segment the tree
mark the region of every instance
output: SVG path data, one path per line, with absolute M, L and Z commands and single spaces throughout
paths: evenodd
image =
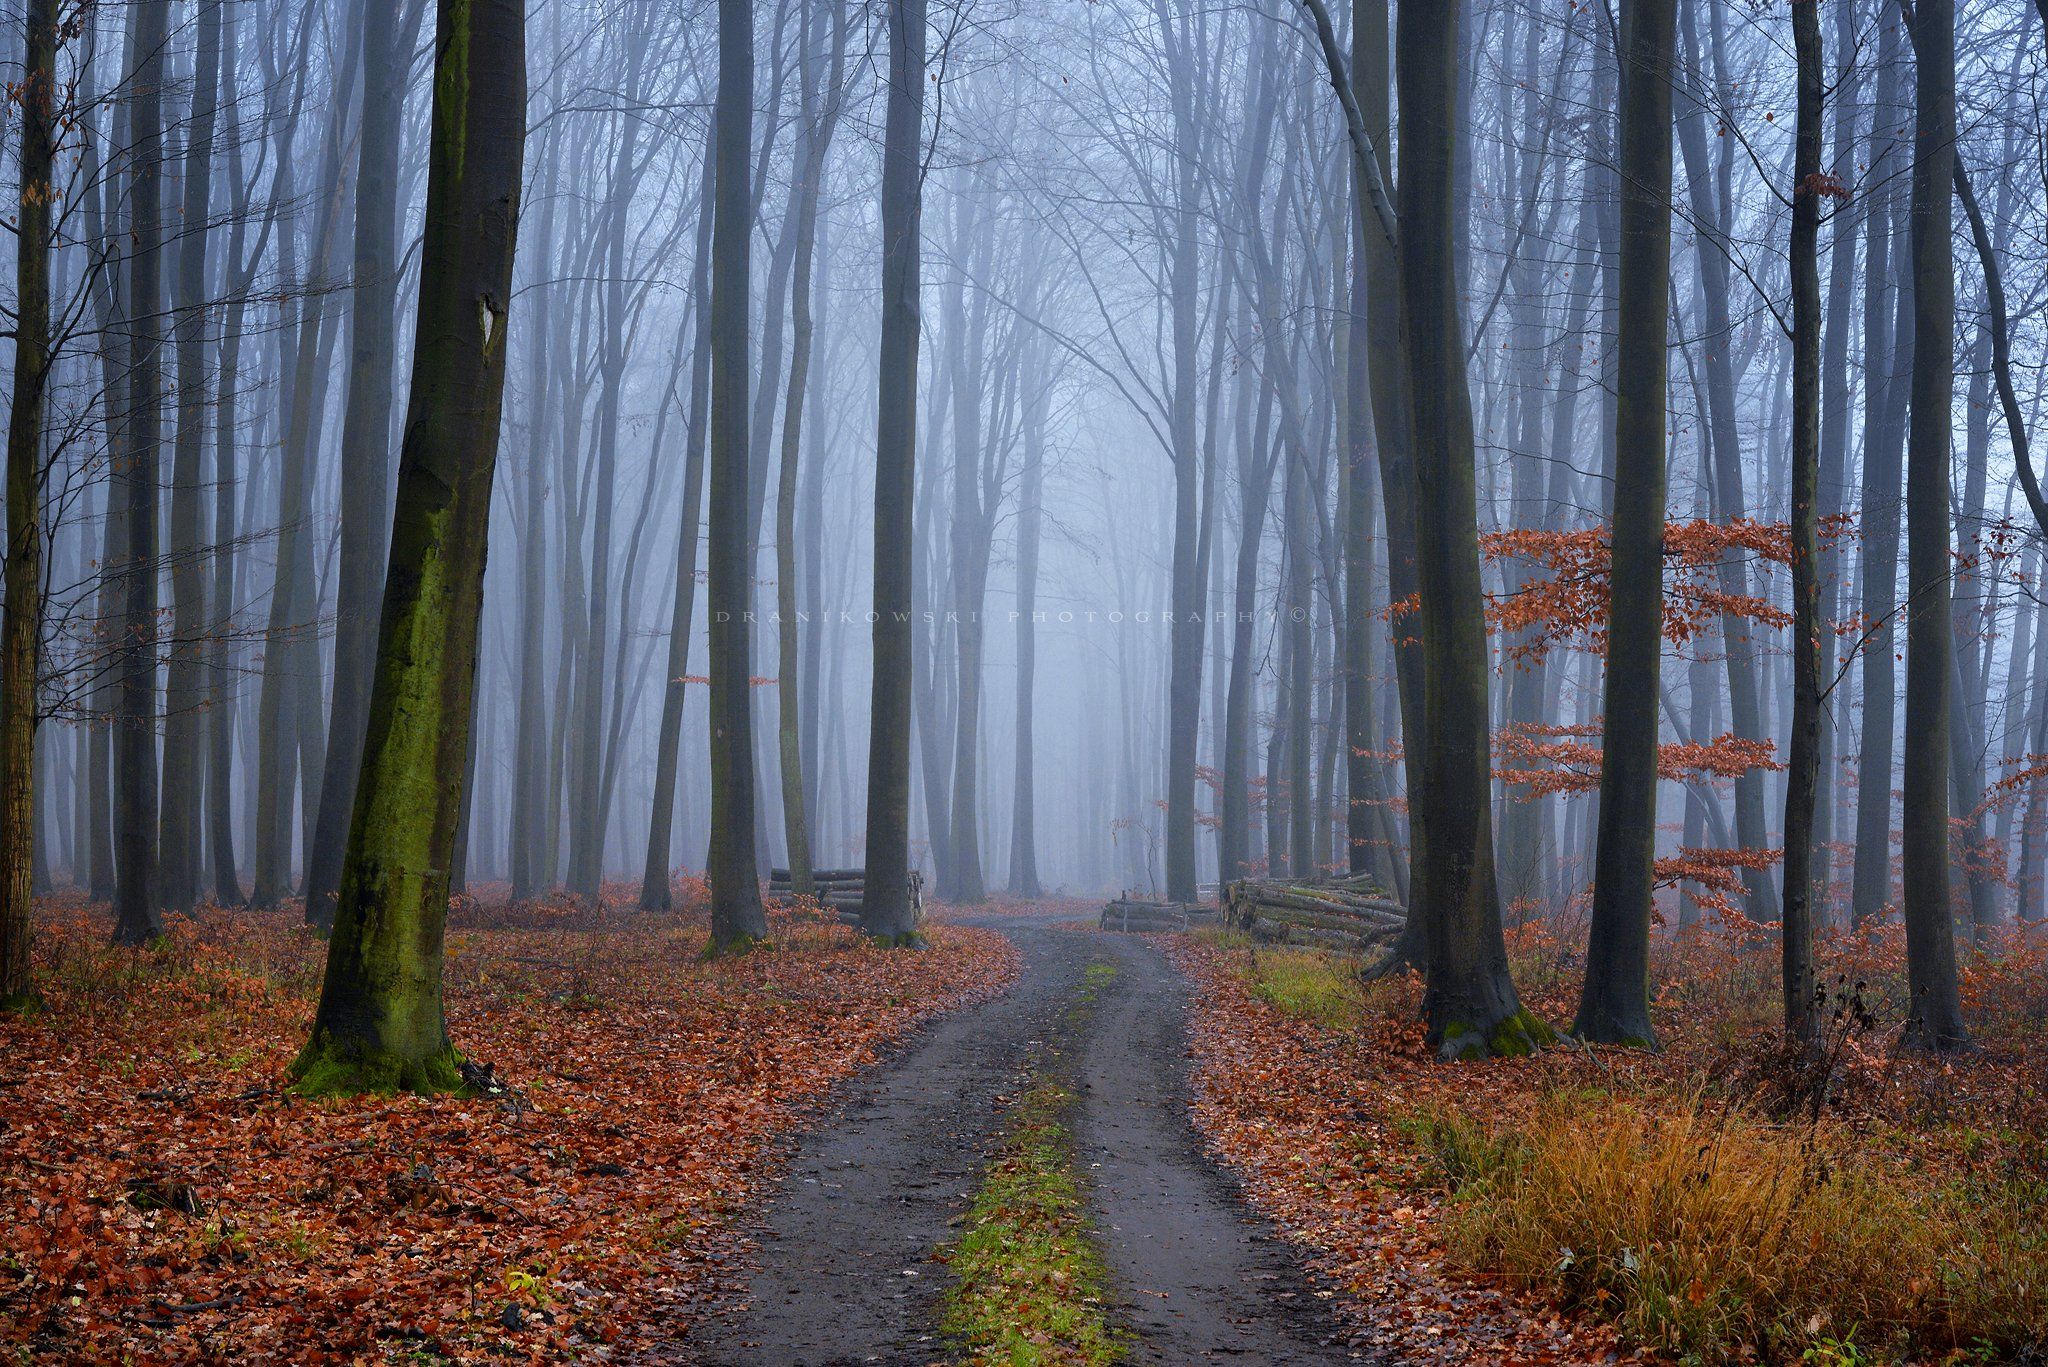
M 160 819 L 163 902 L 169 909 L 190 910 L 199 893 L 201 861 L 199 781 L 203 736 L 203 651 L 206 620 L 205 562 L 201 554 L 204 447 L 204 323 L 212 165 L 224 20 L 222 0 L 205 0 L 198 8 L 198 37 L 183 169 L 183 220 L 173 285 L 177 397 L 170 517 L 174 617 L 165 706 L 164 780 Z
M 785 401 L 776 504 L 776 591 L 778 634 L 778 732 L 786 840 L 793 890 L 806 896 L 813 892 L 811 819 L 806 800 L 806 778 L 802 743 L 801 676 L 796 563 L 798 480 L 804 408 L 815 334 L 812 297 L 820 194 L 827 155 L 841 108 L 848 24 L 842 4 L 830 5 L 832 36 L 829 68 L 823 75 L 822 108 L 813 7 L 807 8 L 803 22 L 804 48 L 800 69 L 801 121 L 797 145 L 796 238 L 791 289 L 792 337 L 789 382 Z
M 1523 1008 L 1508 972 L 1492 850 L 1487 655 L 1479 560 L 1472 416 L 1456 290 L 1453 175 L 1459 30 L 1457 0 L 1428 0 L 1401 8 L 1395 44 L 1402 135 L 1398 189 L 1400 296 L 1407 341 L 1414 461 L 1419 611 L 1423 661 L 1423 728 L 1406 743 L 1422 748 L 1420 792 L 1410 794 L 1423 852 L 1415 874 L 1417 903 L 1429 909 L 1425 1009 L 1431 1045 L 1446 1059 L 1525 1053 L 1548 1041 L 1551 1031 Z
M 362 6 L 363 110 L 357 153 L 354 259 L 350 318 L 351 352 L 340 448 L 340 551 L 332 700 L 314 839 L 308 852 L 305 894 L 309 919 L 330 924 L 362 748 L 364 713 L 376 643 L 376 611 L 388 516 L 388 435 L 396 345 L 394 318 L 399 256 L 397 207 L 400 134 L 412 54 L 424 0 L 407 0 L 403 22 L 393 4 L 368 3 Z
M 502 403 L 526 121 L 524 0 L 438 0 L 428 185 L 415 349 L 363 757 L 320 1000 L 310 1040 L 290 1070 L 300 1090 L 314 1093 L 458 1089 L 462 1080 L 443 1016 L 441 978 L 448 881 L 468 750 L 487 535 Z
M 20 180 L 16 218 L 16 289 L 13 372 L 5 476 L 6 541 L 4 603 L 0 605 L 0 1011 L 21 1009 L 33 1002 L 30 968 L 32 849 L 36 819 L 35 751 L 43 621 L 43 560 L 45 551 L 43 461 L 47 384 L 50 368 L 50 256 L 54 153 L 58 109 L 56 77 L 57 0 L 30 0 L 24 15 L 25 50 L 20 95 Z
M 1949 892 L 1950 838 L 1949 771 L 1953 653 L 1950 546 L 1954 317 L 1952 194 L 1955 164 L 1955 13 L 1953 0 L 1918 0 L 1909 25 L 1915 53 L 1916 111 L 1911 190 L 1910 274 L 1913 291 L 1913 357 L 1907 449 L 1907 639 L 1902 843 L 1902 908 L 1907 931 L 1908 983 L 1913 999 L 1906 1040 L 1917 1047 L 1944 1052 L 1968 1045 L 1961 1013 Z
M 697 328 L 692 347 L 682 512 L 679 525 L 674 599 L 666 657 L 661 720 L 658 735 L 652 806 L 640 901 L 643 910 L 662 911 L 670 908 L 670 855 L 685 688 L 695 596 L 708 421 L 711 353 L 710 349 L 709 266 L 715 203 L 715 156 L 708 151 L 703 161 L 691 294 Z
M 1045 378 L 1028 390 L 1023 419 L 1016 562 L 1017 593 L 1013 819 L 1008 890 L 1014 896 L 1033 900 L 1043 895 L 1037 860 L 1034 727 L 1036 654 L 1036 623 L 1040 549 L 1043 528 L 1044 442 L 1054 381 Z
M 1863 540 L 1861 605 L 1872 635 L 1861 657 L 1862 730 L 1858 738 L 1859 778 L 1852 877 L 1852 923 L 1859 926 L 1882 914 L 1891 901 L 1894 738 L 1897 711 L 1895 629 L 1900 528 L 1901 445 L 1908 385 L 1902 382 L 1911 357 L 1913 296 L 1911 273 L 1896 269 L 1893 258 L 1904 206 L 1898 187 L 1898 151 L 1894 131 L 1882 128 L 1902 98 L 1899 24 L 1880 24 L 1870 180 L 1876 190 L 1867 206 L 1863 358 L 1866 375 L 1861 525 Z
M 751 602 L 747 526 L 751 184 L 749 165 L 753 95 L 753 15 L 745 0 L 720 0 L 711 287 L 711 347 L 709 535 L 711 830 L 707 870 L 712 892 L 711 949 L 739 949 L 767 935 L 757 872 L 748 610 Z
M 1346 68 L 1324 0 L 1302 0 L 1316 26 L 1328 77 L 1344 109 L 1351 154 L 1351 183 L 1356 212 L 1361 222 L 1359 266 L 1367 282 L 1364 329 L 1373 434 L 1387 537 L 1388 595 L 1391 604 L 1407 604 L 1418 592 L 1414 413 L 1410 391 L 1409 339 L 1404 329 L 1400 274 L 1403 267 L 1395 211 L 1384 185 L 1393 167 L 1387 0 L 1354 4 L 1353 71 Z M 1411 799 L 1421 791 L 1423 755 L 1417 742 L 1424 730 L 1424 671 L 1421 644 L 1411 626 L 1396 624 L 1393 643 L 1406 783 Z M 1410 899 L 1415 910 L 1395 947 L 1369 972 L 1377 977 L 1427 963 L 1429 910 Z M 1409 862 L 1413 869 L 1423 865 L 1425 829 L 1411 818 L 1409 829 Z
M 1656 1036 L 1649 1014 L 1648 973 L 1656 837 L 1659 681 L 1663 643 L 1663 564 L 1666 500 L 1668 370 L 1667 333 L 1670 290 L 1673 72 L 1676 42 L 1675 0 L 1625 0 L 1621 13 L 1620 189 L 1619 366 L 1616 418 L 1608 652 L 1596 859 L 1586 972 L 1574 1033 L 1591 1041 L 1655 1046 Z
M 1824 71 L 1818 0 L 1794 0 L 1790 14 L 1798 73 L 1790 248 L 1793 362 L 1791 484 L 1791 522 L 1793 593 L 1793 708 L 1786 801 L 1781 935 L 1784 1021 L 1789 1036 L 1806 1042 L 1815 1038 L 1813 942 L 1816 892 L 1814 868 L 1816 804 L 1818 795 L 1823 661 L 1818 514 L 1820 470 L 1821 332 L 1823 320 L 1819 276 L 1818 237 L 1821 204 L 1827 189 L 1821 170 Z
M 157 516 L 162 415 L 162 319 L 157 305 L 162 283 L 162 218 L 163 100 L 170 0 L 141 0 L 130 13 L 129 60 L 133 65 L 129 136 L 131 240 L 127 297 L 130 303 L 128 370 L 119 476 L 126 522 L 125 563 L 121 572 L 123 640 L 116 711 L 115 780 L 116 944 L 141 945 L 160 935 L 157 827 L 156 665 L 159 543 Z
M 913 506 L 915 484 L 917 371 L 920 318 L 922 131 L 926 41 L 926 0 L 891 0 L 889 7 L 889 90 L 885 122 L 881 198 L 883 249 L 877 428 L 873 653 L 863 933 L 891 942 L 904 942 L 917 934 L 908 897 L 912 638 Z

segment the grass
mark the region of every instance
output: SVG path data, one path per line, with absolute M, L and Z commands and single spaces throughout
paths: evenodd
M 942 1327 L 971 1363 L 1023 1367 L 1100 1367 L 1123 1359 L 1127 1338 L 1110 1319 L 1107 1269 L 1097 1246 L 1065 1116 L 1075 1099 L 1066 1084 L 1044 1073 L 1014 1105 L 1003 1140 L 984 1171 L 982 1182 L 965 1220 L 966 1232 L 946 1255 L 955 1277 L 946 1294 Z M 1115 966 L 1097 961 L 1087 967 L 1064 1023 L 1072 1027 L 1115 976 Z
M 1333 1030 L 1359 1030 L 1388 1017 L 1406 1018 L 1416 1014 L 1415 986 L 1406 975 L 1372 983 L 1361 980 L 1355 961 L 1319 949 L 1284 946 L 1257 946 L 1244 962 L 1245 983 L 1254 996 L 1284 1013 Z M 1235 943 L 1218 939 L 1219 948 L 1233 948 L 1250 944 L 1241 938 Z
M 1426 1112 L 1408 1125 L 1453 1196 L 1445 1231 L 1454 1257 L 1465 1266 L 1550 1289 L 1619 1323 L 1633 1339 L 1703 1363 L 1748 1358 L 1846 1363 L 1956 1356 L 1965 1361 L 2022 1361 L 2048 1344 L 2048 1230 L 2038 1218 L 2048 1187 L 2021 1174 L 1934 1183 L 1869 1148 L 1822 1132 L 1774 1125 L 1692 1095 L 1593 1104 L 1578 1094 L 1551 1097 L 1529 1119 L 1492 1126 L 1455 1111 Z
M 1107 1315 L 1106 1268 L 1094 1243 L 1080 1185 L 1073 1168 L 1070 1136 L 1060 1117 L 1072 1098 L 1063 1086 L 1049 1081 L 1039 1083 L 1017 1104 L 1009 1134 L 988 1169 L 967 1220 L 967 1232 L 949 1254 L 956 1281 L 949 1290 L 943 1326 L 974 1363 L 1035 1367 L 1039 1364 L 1109 1365 L 1123 1357 L 1123 1340 Z

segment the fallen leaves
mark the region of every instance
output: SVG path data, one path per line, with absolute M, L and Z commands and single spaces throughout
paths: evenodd
M 1777 946 L 1736 925 L 1660 941 L 1653 967 L 1656 1023 L 1665 1051 L 1558 1048 L 1529 1059 L 1438 1066 L 1424 1046 L 1415 978 L 1353 989 L 1355 999 L 1308 1012 L 1284 987 L 1292 951 L 1261 949 L 1256 988 L 1251 950 L 1180 936 L 1167 944 L 1190 982 L 1195 1121 L 1217 1157 L 1241 1176 L 1251 1201 L 1290 1239 L 1306 1247 L 1341 1294 L 1341 1306 L 1393 1360 L 1427 1363 L 1571 1363 L 1657 1359 L 1596 1319 L 1600 1306 L 1566 1308 L 1537 1291 L 1452 1266 L 1446 1246 L 1446 1184 L 1413 1136 L 1424 1115 L 1463 1115 L 1491 1126 L 1538 1123 L 1545 1099 L 1632 1098 L 1647 1107 L 1709 1087 L 1740 1104 L 1736 1063 L 1776 1038 Z M 2047 933 L 2018 928 L 1965 955 L 1961 975 L 1982 1046 L 1962 1061 L 1898 1054 L 1893 1047 L 1907 1001 L 1902 933 L 1896 925 L 1821 938 L 1823 977 L 1866 993 L 1877 1008 L 1877 1032 L 1844 1052 L 1823 1123 L 1905 1172 L 1931 1173 L 1956 1184 L 2038 1180 L 2048 1153 L 2038 1137 L 2048 1129 L 2048 1036 L 2042 1033 Z M 1584 947 L 1542 921 L 1509 934 L 1509 952 L 1526 1003 L 1548 1021 L 1569 1020 Z
M 606 907 L 581 916 L 457 914 L 449 938 L 450 1032 L 498 1086 L 467 1098 L 376 1097 L 308 1103 L 278 1085 L 308 1027 L 324 946 L 299 926 L 299 913 L 203 912 L 150 952 L 106 950 L 104 918 L 74 907 L 48 914 L 37 939 L 46 1015 L 0 1025 L 0 1222 L 10 1231 L 0 1263 L 0 1339 L 33 1355 L 82 1362 L 136 1360 L 341 1361 L 394 1354 L 582 1360 L 676 1338 L 743 1248 L 732 1217 L 773 1175 L 777 1139 L 827 1100 L 830 1089 L 926 1018 L 998 991 L 1016 971 L 1015 950 L 993 932 L 937 926 L 929 953 L 872 950 L 835 925 L 775 913 L 778 948 L 703 964 L 703 926 Z
M 1312 1251 L 1316 1268 L 1340 1290 L 1340 1310 L 1369 1329 L 1373 1348 L 1403 1362 L 1548 1364 L 1598 1362 L 1620 1349 L 1606 1326 L 1577 1324 L 1446 1268 L 1432 1196 L 1421 1188 L 1419 1161 L 1396 1127 L 1410 1105 L 1396 1068 L 1371 1064 L 1371 1052 L 1351 1047 L 1341 1035 L 1255 998 L 1228 960 L 1229 952 L 1197 941 L 1180 941 L 1170 952 L 1191 982 L 1190 1033 L 1194 1044 L 1193 1105 L 1196 1122 L 1217 1157 L 1241 1176 L 1251 1202 L 1291 1239 Z M 1495 1070 L 1508 1065 L 1478 1064 L 1473 1069 Z

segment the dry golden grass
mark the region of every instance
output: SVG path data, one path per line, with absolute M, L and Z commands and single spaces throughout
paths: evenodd
M 1749 1356 L 1840 1363 L 1946 1358 L 2010 1363 L 2043 1352 L 2048 1329 L 2048 1188 L 2019 1174 L 1943 1186 L 1834 1130 L 1773 1125 L 1690 1094 L 1612 1102 L 1580 1093 L 1553 1095 L 1531 1119 L 1491 1128 L 1453 1111 L 1424 1116 L 1412 1126 L 1455 1195 L 1445 1234 L 1458 1262 L 1535 1287 L 1550 1287 L 1619 1321 L 1630 1338 L 1707 1363 Z

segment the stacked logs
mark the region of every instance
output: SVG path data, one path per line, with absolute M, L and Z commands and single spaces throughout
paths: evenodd
M 1227 886 L 1225 923 L 1264 942 L 1310 945 L 1352 954 L 1386 946 L 1398 937 L 1406 925 L 1407 913 L 1401 903 L 1389 897 L 1367 876 L 1324 881 L 1252 879 L 1236 880 Z
M 813 893 L 820 906 L 833 911 L 840 924 L 856 928 L 860 923 L 864 905 L 865 869 L 815 870 L 812 874 Z M 768 890 L 771 898 L 788 899 L 795 894 L 789 869 L 772 868 Z M 923 921 L 923 874 L 913 869 L 908 876 L 909 894 L 915 923 Z
M 1106 904 L 1099 920 L 1099 929 L 1138 933 L 1168 931 L 1182 931 L 1214 921 L 1215 909 L 1198 903 L 1155 901 L 1135 897 L 1128 890 Z

